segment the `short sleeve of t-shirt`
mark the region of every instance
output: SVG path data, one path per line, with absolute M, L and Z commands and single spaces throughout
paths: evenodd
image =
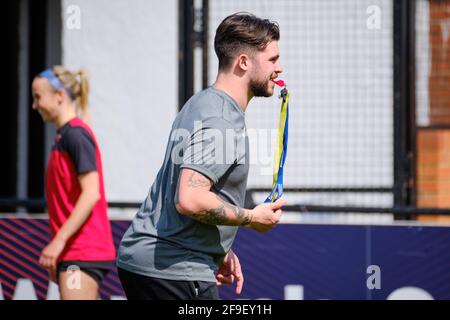
M 96 156 L 96 147 L 95 143 L 93 139 L 89 134 L 86 129 L 79 127 L 73 127 L 66 133 L 64 138 L 65 142 L 65 148 L 69 154 L 74 164 L 78 174 L 89 172 L 92 171 L 97 171 Z
M 185 140 L 183 151 L 183 160 L 180 168 L 189 168 L 203 174 L 215 183 L 236 163 L 237 156 L 236 143 L 236 132 L 230 123 L 221 118 L 211 118 L 202 122 L 201 125 L 194 126 L 193 133 Z

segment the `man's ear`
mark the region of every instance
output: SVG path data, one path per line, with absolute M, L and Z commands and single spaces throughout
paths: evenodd
M 237 59 L 237 65 L 241 70 L 246 71 L 250 68 L 251 61 L 250 60 L 249 56 L 246 54 L 240 54 Z

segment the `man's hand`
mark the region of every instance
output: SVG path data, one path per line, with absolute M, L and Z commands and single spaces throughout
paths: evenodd
M 237 282 L 236 291 L 235 289 L 236 294 L 240 295 L 242 290 L 244 279 L 242 272 L 241 266 L 238 258 L 231 249 L 226 256 L 223 263 L 220 267 L 216 276 L 216 283 L 218 287 L 224 284 L 231 284 L 235 281 Z
M 249 223 L 249 228 L 253 229 L 259 232 L 266 232 L 274 228 L 279 221 L 282 213 L 281 208 L 286 204 L 285 200 L 279 199 L 273 203 L 267 203 L 261 204 L 254 208 L 251 212 L 252 219 L 250 225 Z

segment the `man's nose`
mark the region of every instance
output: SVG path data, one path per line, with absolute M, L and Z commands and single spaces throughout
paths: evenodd
M 280 63 L 278 63 L 276 70 L 277 73 L 280 74 L 283 72 L 283 69 Z

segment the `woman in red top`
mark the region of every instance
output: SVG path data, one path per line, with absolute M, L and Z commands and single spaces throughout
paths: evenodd
M 78 115 L 84 118 L 89 117 L 87 100 L 89 87 L 87 78 L 83 70 L 73 73 L 60 66 L 56 66 L 39 74 L 32 83 L 33 109 L 38 111 L 44 121 L 52 123 L 57 127 L 57 133 L 48 162 L 46 176 L 46 193 L 52 236 L 52 240 L 43 250 L 39 261 L 40 265 L 49 270 L 50 279 L 59 283 L 61 299 L 99 299 L 99 284 L 109 270 L 114 266 L 115 250 L 113 243 L 110 224 L 107 214 L 107 205 L 104 188 L 101 155 L 94 135 L 89 127 Z

